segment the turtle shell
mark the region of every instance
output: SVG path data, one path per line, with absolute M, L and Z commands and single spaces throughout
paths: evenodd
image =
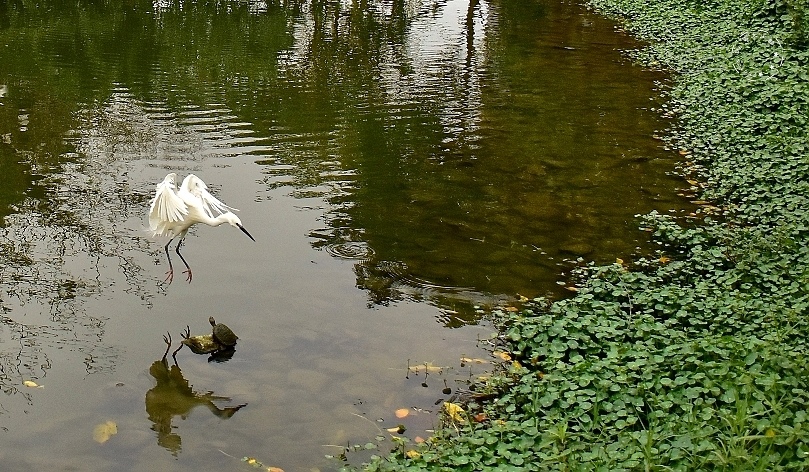
M 209 321 L 212 326 L 212 335 L 214 342 L 215 342 L 225 347 L 231 347 L 236 345 L 238 337 L 227 325 L 220 323 L 216 323 L 214 318 L 210 316 Z

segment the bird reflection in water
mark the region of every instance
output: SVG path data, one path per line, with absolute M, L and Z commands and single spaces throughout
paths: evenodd
M 175 457 L 181 449 L 181 437 L 176 433 L 172 424 L 173 419 L 178 416 L 183 419 L 187 418 L 193 409 L 199 406 L 204 406 L 216 416 L 222 419 L 228 419 L 247 404 L 220 408 L 214 401 L 228 402 L 232 399 L 228 397 L 216 396 L 212 392 L 200 393 L 196 392 L 185 378 L 176 362 L 170 366 L 166 358 L 171 346 L 171 335 L 163 337 L 167 347 L 163 357 L 152 364 L 149 371 L 151 376 L 156 380 L 157 384 L 146 393 L 145 401 L 146 409 L 149 418 L 153 423 L 152 429 L 157 433 L 158 444 L 171 452 Z

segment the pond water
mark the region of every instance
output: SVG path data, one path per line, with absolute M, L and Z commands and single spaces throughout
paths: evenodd
M 619 51 L 637 46 L 608 22 L 573 2 L 507 0 L 350 2 L 164 1 L 16 1 L 0 3 L 0 387 L 0 458 L 4 470 L 238 470 L 245 455 L 288 471 L 333 469 L 342 446 L 372 442 L 385 429 L 404 423 L 410 437 L 430 435 L 445 386 L 455 390 L 493 366 L 484 341 L 495 332 L 473 307 L 513 303 L 518 296 L 563 295 L 558 283 L 577 257 L 605 262 L 630 255 L 644 243 L 634 215 L 651 211 L 689 211 L 688 203 L 677 197 L 676 155 L 651 136 L 668 125 L 654 112 L 661 74 L 630 65 Z M 165 241 L 151 239 L 145 230 L 148 206 L 156 185 L 169 172 L 199 175 L 222 201 L 240 209 L 239 216 L 256 241 L 227 226 L 192 228 L 182 252 L 194 270 L 194 281 L 165 284 Z M 187 324 L 193 334 L 210 333 L 209 315 L 229 325 L 241 338 L 231 357 L 214 363 L 185 349 L 163 364 L 164 334 L 170 332 L 176 347 Z M 411 412 L 404 420 L 394 416 L 403 407 Z

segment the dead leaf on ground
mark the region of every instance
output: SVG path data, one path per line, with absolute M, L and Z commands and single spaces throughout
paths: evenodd
M 398 409 L 394 412 L 396 417 L 401 419 L 406 417 L 410 414 L 410 410 L 406 408 L 400 408 L 402 409 Z
M 462 424 L 465 420 L 464 416 L 465 412 L 462 407 L 454 403 L 448 402 L 444 402 L 443 406 L 446 413 L 451 420 Z

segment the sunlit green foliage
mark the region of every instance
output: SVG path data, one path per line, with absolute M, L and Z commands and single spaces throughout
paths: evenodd
M 550 304 L 538 300 L 517 314 L 495 313 L 506 319 L 503 339 L 519 363 L 489 382 L 500 396 L 485 408 L 486 422 L 441 430 L 428 446 L 404 447 L 368 466 L 369 470 L 809 470 L 809 427 L 807 423 L 809 348 L 809 250 L 806 243 L 809 230 L 809 52 L 807 48 L 807 2 L 803 0 L 726 0 L 690 1 L 593 0 L 594 7 L 624 20 L 627 30 L 650 42 L 648 47 L 634 53 L 638 61 L 676 73 L 668 106 L 678 125 L 670 137 L 671 145 L 688 155 L 688 171 L 700 176 L 703 195 L 725 209 L 721 222 L 707 217 L 697 226 L 653 212 L 642 221 L 662 250 L 630 265 L 590 266 L 580 269 L 577 297 Z

